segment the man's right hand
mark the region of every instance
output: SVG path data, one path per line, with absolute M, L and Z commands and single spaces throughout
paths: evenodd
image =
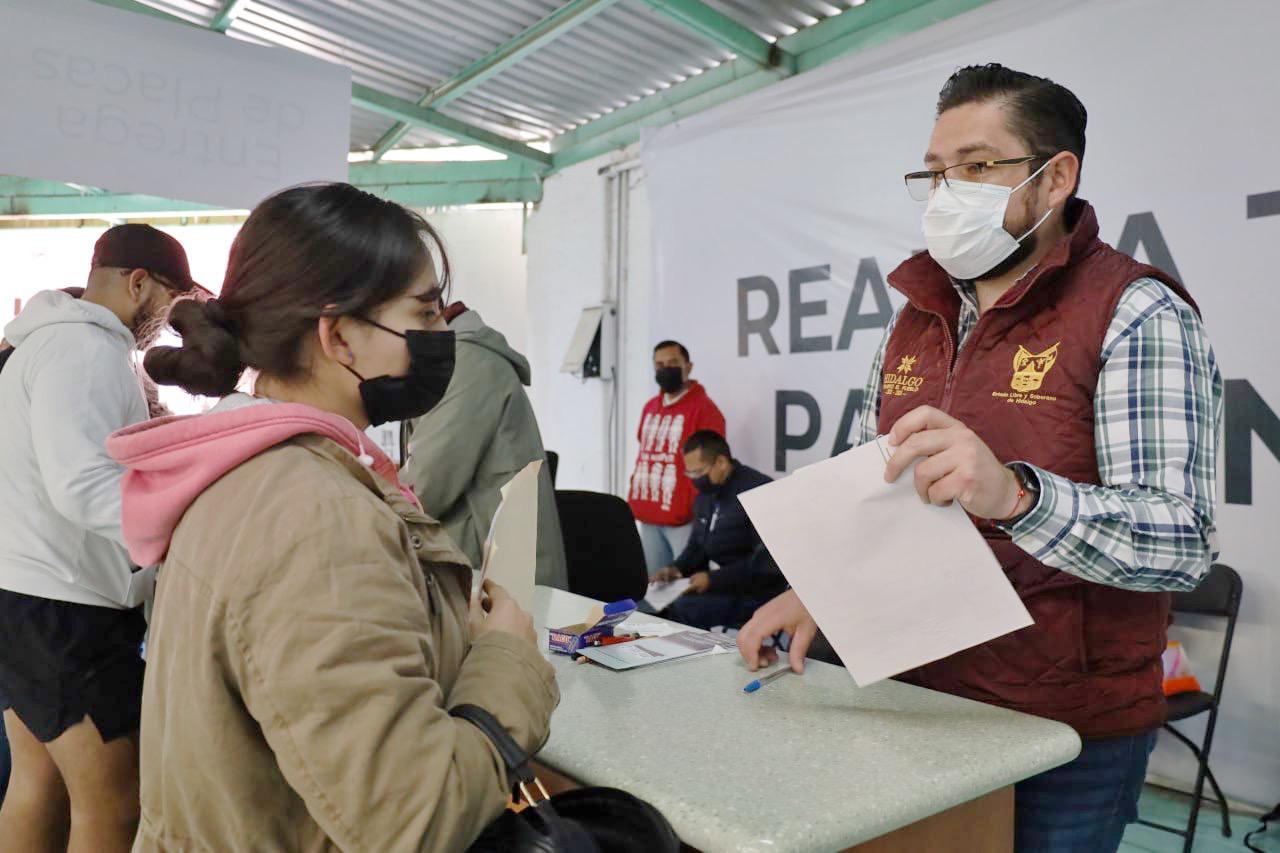
M 778 656 L 775 649 L 763 647 L 764 641 L 782 631 L 788 632 L 791 637 L 789 656 L 791 669 L 797 673 L 803 673 L 805 656 L 817 632 L 816 623 L 793 590 L 789 590 L 759 608 L 738 634 L 737 639 L 740 654 L 752 672 L 776 662 Z
M 667 566 L 651 576 L 649 582 L 663 584 L 673 582 L 682 577 L 681 571 L 674 566 Z
M 498 631 L 510 634 L 536 647 L 537 637 L 532 618 L 503 587 L 487 579 L 482 587 L 482 595 L 472 601 L 469 622 L 470 622 L 473 641 L 492 631 Z

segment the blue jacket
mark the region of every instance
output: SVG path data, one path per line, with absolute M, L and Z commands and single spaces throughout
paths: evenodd
M 708 570 L 713 562 L 721 568 L 710 572 L 709 592 L 729 593 L 749 598 L 769 598 L 785 590 L 786 582 L 750 521 L 738 498 L 741 493 L 773 481 L 770 477 L 733 460 L 734 472 L 716 493 L 698 495 L 694 503 L 693 529 L 686 547 L 673 564 L 686 576 Z

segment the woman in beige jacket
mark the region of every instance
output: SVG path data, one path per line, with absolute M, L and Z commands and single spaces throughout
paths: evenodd
M 420 416 L 444 393 L 452 369 L 453 341 L 437 316 L 449 269 L 436 233 L 417 215 L 341 183 L 290 189 L 258 205 L 234 241 L 221 297 L 208 303 L 182 302 L 171 315 L 184 346 L 152 351 L 145 365 L 156 381 L 224 398 L 208 415 L 164 420 L 116 434 L 108 448 L 125 466 L 123 525 L 132 556 L 140 565 L 162 562 L 149 643 L 141 728 L 142 818 L 135 850 L 448 851 L 464 849 L 503 809 L 510 785 L 497 753 L 479 729 L 448 714 L 452 706 L 474 703 L 491 711 L 526 750 L 543 744 L 558 695 L 551 669 L 537 649 L 531 618 L 499 587 L 487 586 L 484 604 L 470 604 L 471 572 L 465 558 L 398 480 L 394 466 L 362 433 L 369 424 Z M 257 371 L 254 396 L 232 393 L 246 367 Z

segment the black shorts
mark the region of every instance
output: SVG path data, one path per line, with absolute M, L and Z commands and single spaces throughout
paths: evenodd
M 48 599 L 0 589 L 0 710 L 12 709 L 37 739 L 48 744 L 87 716 L 92 719 L 105 743 L 133 732 L 139 728 L 144 667 L 140 652 L 146 625 L 142 608 L 123 610 Z

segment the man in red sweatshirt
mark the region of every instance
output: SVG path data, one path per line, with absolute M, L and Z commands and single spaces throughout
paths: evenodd
M 683 473 L 682 448 L 689 437 L 703 429 L 725 434 L 725 419 L 700 383 L 689 379 L 693 367 L 687 348 L 669 339 L 658 344 L 654 352 L 655 379 L 661 390 L 644 408 L 638 432 L 640 450 L 630 483 L 629 503 L 638 522 L 648 569 L 651 576 L 670 565 L 686 546 L 692 527 L 694 489 Z

